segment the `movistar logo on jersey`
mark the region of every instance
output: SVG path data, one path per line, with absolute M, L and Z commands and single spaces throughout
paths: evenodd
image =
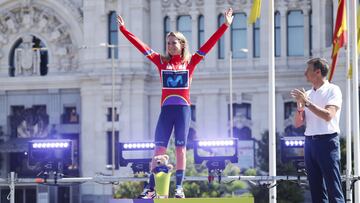
M 187 89 L 189 86 L 189 74 L 188 70 L 181 71 L 167 70 L 162 70 L 162 78 L 163 88 L 168 89 Z

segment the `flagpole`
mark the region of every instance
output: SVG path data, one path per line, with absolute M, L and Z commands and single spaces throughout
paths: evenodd
M 351 31 L 351 36 L 349 41 L 351 45 L 352 60 L 351 58 L 352 64 L 352 85 L 353 83 L 352 89 L 353 111 L 352 118 L 353 126 L 352 130 L 354 138 L 354 175 L 359 177 L 360 173 L 360 160 L 359 156 L 360 152 L 359 147 L 359 95 L 358 67 L 357 43 L 357 15 L 356 17 L 357 0 L 350 0 L 351 3 L 349 8 L 351 21 L 350 20 L 351 27 L 350 25 Z M 360 187 L 359 182 L 355 182 L 354 189 L 355 197 L 354 202 L 360 202 Z
M 269 3 L 268 7 L 269 7 L 267 19 L 269 20 L 267 24 L 268 28 L 268 55 L 269 87 L 268 92 L 269 96 L 268 108 L 269 122 L 269 163 L 269 176 L 276 176 L 276 127 L 275 123 L 276 119 L 275 114 L 275 70 L 274 47 L 274 0 L 270 0 L 268 1 L 264 1 Z M 269 203 L 276 203 L 277 199 L 277 194 L 276 181 L 272 182 L 272 184 L 275 187 L 270 188 L 269 195 Z
M 348 42 L 346 46 L 346 62 L 347 72 L 345 78 L 346 76 L 346 105 L 345 103 L 346 111 L 346 116 L 345 120 L 346 126 L 346 130 L 345 134 L 346 138 L 346 196 L 347 202 L 352 202 L 352 195 L 351 182 L 350 178 L 352 174 L 352 149 L 351 120 L 351 79 L 348 75 L 350 68 L 351 63 L 350 58 L 350 46 L 349 39 Z M 349 0 L 347 0 L 346 5 L 347 13 L 346 17 L 347 23 L 347 27 L 350 28 L 350 20 L 349 13 L 350 15 L 349 6 Z M 350 32 L 348 28 L 346 36 L 348 40 L 349 38 L 350 40 Z

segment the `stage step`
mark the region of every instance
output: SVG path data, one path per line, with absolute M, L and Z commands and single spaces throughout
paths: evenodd
M 108 203 L 220 203 L 218 202 L 225 203 L 253 203 L 255 199 L 251 196 L 240 196 L 242 197 L 232 198 L 196 198 L 176 199 L 172 198 L 166 199 L 155 199 L 151 200 L 133 199 L 113 199 Z

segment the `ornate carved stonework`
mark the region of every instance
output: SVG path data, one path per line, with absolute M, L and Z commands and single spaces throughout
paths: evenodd
M 166 8 L 170 6 L 171 4 L 171 0 L 162 0 L 161 3 L 163 8 Z
M 80 24 L 84 23 L 83 22 L 83 12 L 81 6 L 75 4 L 73 1 L 69 0 L 58 0 L 61 4 L 65 6 L 72 11 L 72 13 Z
M 0 46 L 3 45 L 8 44 L 10 38 L 19 34 L 19 33 L 24 36 L 31 33 L 36 36 L 37 34 L 42 37 L 43 42 L 50 47 L 47 47 L 52 54 L 52 67 L 56 67 L 60 70 L 70 70 L 77 65 L 75 65 L 74 55 L 76 55 L 76 49 L 73 48 L 74 44 L 71 38 L 71 31 L 68 25 L 61 19 L 57 16 L 57 12 L 51 8 L 37 4 L 35 0 L 24 0 L 17 6 L 1 15 L 0 16 Z M 61 0 L 66 6 L 73 5 L 70 1 Z M 23 60 L 24 53 L 17 52 L 21 55 L 18 61 Z M 33 71 L 35 71 L 36 67 L 34 67 Z M 24 70 L 20 68 L 19 70 Z M 79 11 L 78 13 L 80 18 Z
M 175 2 L 175 6 L 179 8 L 179 9 L 186 8 L 187 8 L 188 11 L 189 7 L 191 7 L 192 1 L 188 0 L 176 0 Z
M 204 4 L 204 0 L 197 0 L 195 1 L 197 6 L 203 6 Z
M 302 8 L 305 9 L 307 7 L 311 8 L 311 1 L 309 0 L 285 0 L 285 2 L 287 5 L 288 9 L 298 8 Z
M 252 0 L 231 0 L 226 0 L 228 4 L 232 6 L 236 5 L 240 5 L 238 6 L 243 7 L 247 5 L 248 3 L 248 1 L 250 1 L 251 4 L 252 2 Z M 222 6 L 225 4 L 225 0 L 217 0 L 217 5 Z
M 27 35 L 22 37 L 22 42 L 19 47 L 15 49 L 15 71 L 16 75 L 40 75 L 40 51 L 39 49 L 35 50 L 32 49 L 33 45 L 33 36 L 29 35 Z
M 303 2 L 305 0 L 284 0 L 289 3 L 294 2 Z
M 217 5 L 223 5 L 225 2 L 225 0 L 218 0 L 216 1 Z
M 189 0 L 178 0 L 176 1 L 180 4 L 185 4 L 189 2 Z

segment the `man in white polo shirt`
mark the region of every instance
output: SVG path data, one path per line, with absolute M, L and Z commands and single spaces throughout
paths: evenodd
M 296 99 L 298 108 L 295 117 L 295 127 L 299 127 L 306 124 L 305 137 L 305 164 L 311 192 L 312 200 L 314 203 L 337 202 L 345 202 L 341 185 L 340 162 L 340 146 L 338 133 L 340 132 L 339 123 L 342 100 L 342 94 L 339 87 L 328 82 L 326 78 L 329 70 L 329 66 L 325 59 L 317 58 L 313 58 L 307 62 L 307 67 L 305 72 L 305 76 L 308 82 L 312 84 L 312 88 L 308 91 L 297 89 L 291 90 L 291 95 Z

